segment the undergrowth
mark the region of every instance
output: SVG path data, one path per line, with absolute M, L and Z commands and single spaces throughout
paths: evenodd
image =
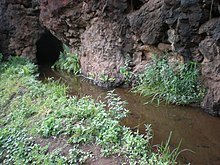
M 80 67 L 79 58 L 77 54 L 76 53 L 72 53 L 69 47 L 65 45 L 63 45 L 64 51 L 62 52 L 60 52 L 59 58 L 52 67 L 54 70 L 55 68 L 62 71 L 65 71 L 74 75 L 76 75 L 80 73 Z
M 138 86 L 134 87 L 133 91 L 140 93 L 151 98 L 151 102 L 155 100 L 159 103 L 162 101 L 173 104 L 182 104 L 199 103 L 202 99 L 204 95 L 204 90 L 201 84 L 200 73 L 198 68 L 198 64 L 194 62 L 190 62 L 186 64 L 174 61 L 175 62 L 169 62 L 166 56 L 158 57 L 154 56 L 151 62 L 147 64 L 144 72 L 139 75 L 138 82 Z
M 150 125 L 146 125 L 146 134 L 142 135 L 137 132 L 132 132 L 129 128 L 119 125 L 120 120 L 126 116 L 128 112 L 124 107 L 125 103 L 112 91 L 107 94 L 105 102 L 97 102 L 87 96 L 79 99 L 73 96 L 66 96 L 67 87 L 52 80 L 48 83 L 44 84 L 37 80 L 34 74 L 36 71 L 36 66 L 24 59 L 17 57 L 9 59 L 9 62 L 0 64 L 0 130 L 0 164 L 58 164 L 62 165 L 67 164 L 82 164 L 92 157 L 92 154 L 80 149 L 80 145 L 91 144 L 100 145 L 102 156 L 119 155 L 124 157 L 126 162 L 130 164 L 177 164 L 176 158 L 177 152 L 172 152 L 165 146 L 155 153 L 150 143 L 152 137 Z M 47 145 L 42 147 L 34 140 L 37 138 L 52 138 L 64 138 L 72 147 L 65 156 L 63 155 L 59 148 L 50 152 Z

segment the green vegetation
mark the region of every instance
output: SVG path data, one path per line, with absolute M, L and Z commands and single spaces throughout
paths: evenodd
M 146 135 L 141 135 L 137 132 L 133 133 L 129 128 L 119 125 L 120 120 L 125 117 L 128 112 L 124 107 L 125 102 L 120 99 L 113 91 L 108 93 L 106 97 L 106 102 L 97 102 L 89 97 L 78 98 L 66 95 L 67 87 L 51 80 L 46 85 L 35 79 L 37 75 L 33 75 L 36 71 L 36 66 L 24 59 L 17 57 L 13 57 L 6 63 L 0 64 L 0 158 L 0 164 L 37 164 L 49 164 L 47 165 L 56 164 L 60 165 L 71 164 L 82 164 L 88 159 L 92 157 L 92 153 L 82 150 L 81 146 L 87 144 L 93 144 L 101 147 L 101 152 L 103 156 L 118 155 L 123 156 L 129 164 L 151 164 L 149 165 L 159 164 L 163 165 L 168 164 L 177 164 L 176 159 L 178 152 L 171 152 L 167 145 L 159 147 L 156 152 L 149 143 L 152 137 L 150 125 L 146 125 Z M 43 147 L 36 141 L 40 138 L 41 140 L 54 139 L 62 139 L 69 143 L 72 148 L 66 154 L 62 154 L 62 147 L 51 151 L 47 145 Z
M 191 62 L 187 64 L 183 64 L 178 62 L 169 62 L 165 56 L 161 57 L 155 57 L 151 60 L 153 61 L 147 65 L 145 71 L 139 76 L 138 85 L 134 89 L 135 92 L 138 92 L 146 96 L 150 96 L 152 99 L 152 101 L 157 100 L 158 104 L 162 99 L 168 103 L 177 104 L 187 104 L 200 102 L 204 95 L 204 89 L 202 88 L 200 78 L 199 80 L 200 74 L 198 69 L 198 65 L 194 62 Z
M 55 68 L 62 71 L 65 71 L 72 74 L 76 75 L 80 73 L 80 65 L 78 55 L 76 53 L 72 53 L 69 47 L 65 45 L 63 45 L 64 51 L 60 53 L 60 55 L 58 61 L 51 67 L 54 68 Z
M 124 66 L 120 68 L 119 72 L 123 77 L 125 84 L 129 84 L 134 75 L 130 70 L 131 69 L 127 66 Z
M 114 82 L 116 80 L 108 75 L 109 74 L 102 73 L 99 78 L 102 83 Z

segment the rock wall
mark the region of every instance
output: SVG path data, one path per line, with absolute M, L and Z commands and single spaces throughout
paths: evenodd
M 119 72 L 120 67 L 124 65 L 125 57 L 132 49 L 132 40 L 129 34 L 129 23 L 125 13 L 127 6 L 127 1 L 102 1 L 98 2 L 94 0 L 88 1 L 74 1 L 70 0 L 62 1 L 58 0 L 52 1 L 47 1 L 41 2 L 41 9 L 40 20 L 44 26 L 48 29 L 58 38 L 73 48 L 80 56 L 81 68 L 84 75 L 93 79 L 98 85 L 106 86 L 115 86 L 121 84 L 121 79 Z
M 199 34 L 207 36 L 201 42 L 199 45 L 199 49 L 204 58 L 203 62 L 202 63 L 202 73 L 205 79 L 204 83 L 207 88 L 207 93 L 203 101 L 202 106 L 205 110 L 213 115 L 218 116 L 220 116 L 220 18 L 214 18 L 202 25 L 199 30 Z
M 219 79 L 220 81 L 219 32 L 220 2 L 217 0 L 120 0 L 52 0 L 35 0 L 29 1 L 13 0 L 6 0 L 0 3 L 0 51 L 9 53 L 13 53 L 28 57 L 32 59 L 36 59 L 36 42 L 38 41 L 45 29 L 49 31 L 58 39 L 69 46 L 79 54 L 83 74 L 87 77 L 92 78 L 98 85 L 113 86 L 117 86 L 123 84 L 124 78 L 120 73 L 120 69 L 126 65 L 135 72 L 140 72 L 152 55 L 152 52 L 160 53 L 165 50 L 172 52 L 177 55 L 181 55 L 178 59 L 186 61 L 193 59 L 201 64 L 204 84 L 207 88 L 207 94 L 202 104 L 203 108 L 213 115 L 220 115 L 220 87 Z
M 39 23 L 39 15 L 40 11 L 38 7 L 38 3 L 35 1 L 23 0 L 5 0 L 0 2 L 0 24 L 1 22 L 0 31 L 0 51 L 7 55 L 12 54 L 21 55 L 29 58 L 33 60 L 35 60 L 36 56 L 36 43 L 40 36 L 40 35 L 43 31 L 43 30 Z

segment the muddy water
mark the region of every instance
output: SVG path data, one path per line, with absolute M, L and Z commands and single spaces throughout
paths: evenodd
M 122 124 L 130 127 L 135 130 L 138 129 L 142 132 L 144 132 L 144 123 L 148 123 L 152 124 L 153 134 L 154 132 L 153 144 L 159 144 L 167 139 L 172 130 L 172 137 L 171 146 L 177 146 L 181 139 L 182 141 L 181 149 L 189 149 L 193 151 L 193 153 L 188 151 L 183 152 L 179 158 L 182 163 L 186 165 L 189 161 L 193 165 L 220 165 L 220 133 L 219 129 L 220 125 L 220 118 L 216 118 L 209 115 L 204 112 L 199 108 L 183 106 L 162 105 L 158 106 L 155 104 L 149 104 L 145 105 L 146 98 L 140 96 L 132 93 L 127 89 L 119 88 L 115 90 L 120 96 L 120 97 L 128 102 L 128 107 L 130 114 L 127 118 L 122 121 Z M 83 78 L 78 77 L 72 78 L 70 76 L 56 72 L 51 71 L 48 67 L 40 67 L 40 79 L 45 80 L 49 77 L 53 77 L 56 79 L 61 79 L 61 82 L 63 82 L 70 86 L 70 94 L 79 96 L 90 95 L 96 99 L 101 97 L 103 98 L 107 91 L 99 88 L 90 84 L 88 81 Z

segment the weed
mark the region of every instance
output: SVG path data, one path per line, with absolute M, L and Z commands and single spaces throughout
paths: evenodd
M 152 153 L 150 159 L 149 158 L 149 163 L 150 165 L 159 164 L 163 165 L 165 164 L 169 165 L 168 164 L 174 165 L 177 164 L 177 158 L 181 152 L 186 151 L 184 150 L 180 151 L 181 140 L 179 144 L 175 149 L 171 151 L 170 147 L 169 147 L 172 135 L 172 133 L 171 131 L 169 136 L 168 139 L 165 144 L 163 144 L 155 146 L 156 150 L 156 151 Z M 170 162 L 170 157 L 172 157 L 172 158 Z
M 114 82 L 116 80 L 108 75 L 109 74 L 102 73 L 99 78 L 100 81 L 104 83 L 110 82 Z
M 130 67 L 128 66 L 128 62 L 126 62 L 124 66 L 120 67 L 119 72 L 123 77 L 125 84 L 129 84 L 134 76 L 135 76 L 133 72 L 132 72 Z
M 169 63 L 165 56 L 159 58 L 155 56 L 152 61 L 152 62 L 147 65 L 145 71 L 139 77 L 139 83 L 134 89 L 135 92 L 138 92 L 146 96 L 150 96 L 152 99 L 152 101 L 157 100 L 159 104 L 160 100 L 164 100 L 168 103 L 177 104 L 187 104 L 200 102 L 204 95 L 204 90 L 202 87 L 200 79 L 199 80 L 200 75 L 197 63 L 193 62 L 186 64 L 182 64 L 177 62 Z
M 85 152 L 80 149 L 76 146 L 76 148 L 75 146 L 72 150 L 71 148 L 69 152 L 70 157 L 69 155 L 69 159 L 68 163 L 71 164 L 81 164 L 85 163 L 87 159 L 92 157 L 93 155 L 91 153 Z
M 80 64 L 78 55 L 76 53 L 72 53 L 69 47 L 65 45 L 63 45 L 64 49 L 64 51 L 60 53 L 60 55 L 58 61 L 51 67 L 54 68 L 55 68 L 62 71 L 67 71 L 65 72 L 71 73 L 75 75 L 79 74 L 80 72 Z
M 114 93 L 114 90 L 108 92 L 106 98 L 105 96 L 106 104 L 109 109 L 108 113 L 110 113 L 110 117 L 113 119 L 118 120 L 125 118 L 127 115 L 128 111 L 125 107 L 125 106 L 127 103 L 125 101 L 121 100 L 121 98 L 117 96 L 118 95 Z
M 55 136 L 60 134 L 62 129 L 62 121 L 61 119 L 57 119 L 52 115 L 47 117 L 46 118 L 42 123 L 41 128 L 39 133 L 45 137 Z

